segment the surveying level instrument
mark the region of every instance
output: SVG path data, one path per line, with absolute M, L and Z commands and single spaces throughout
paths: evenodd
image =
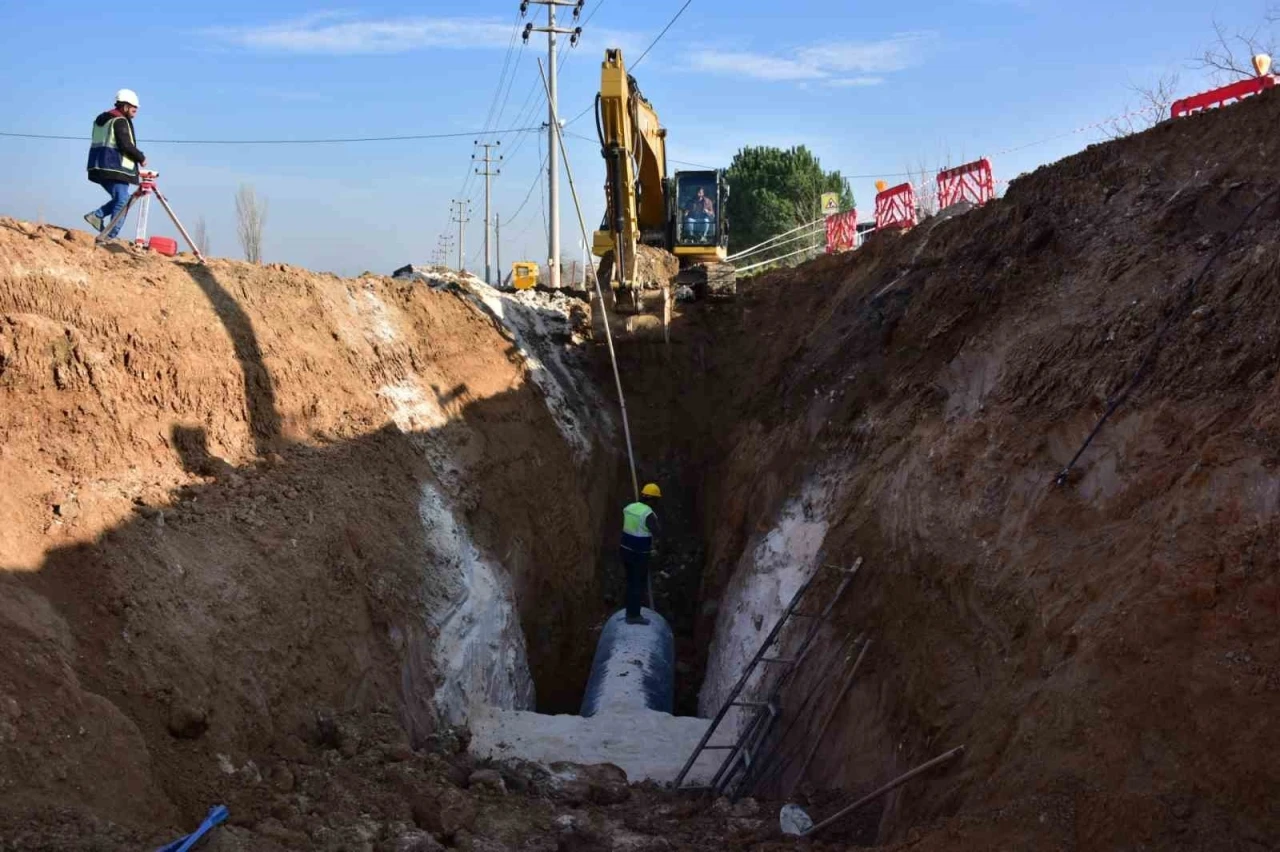
M 205 263 L 204 257 L 172 209 L 167 200 L 157 187 L 158 171 L 141 169 L 139 173 L 140 182 L 138 188 L 130 197 L 124 208 L 104 226 L 94 243 L 103 243 L 117 222 L 122 220 L 137 203 L 138 214 L 134 245 L 140 248 L 146 247 L 150 200 L 153 195 L 160 203 L 200 263 Z

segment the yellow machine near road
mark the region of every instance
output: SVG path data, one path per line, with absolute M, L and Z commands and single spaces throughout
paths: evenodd
M 512 286 L 517 290 L 533 289 L 537 285 L 539 278 L 539 268 L 538 263 L 524 261 L 512 263 Z

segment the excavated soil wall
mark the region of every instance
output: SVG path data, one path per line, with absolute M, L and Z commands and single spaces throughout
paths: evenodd
M 677 711 L 712 713 L 794 589 L 821 564 L 865 563 L 785 699 L 783 731 L 762 791 L 800 801 L 816 816 L 957 744 L 967 752 L 826 837 L 926 849 L 1267 849 L 1280 837 L 1274 708 L 1280 688 L 1280 378 L 1279 94 L 1272 93 L 1088 151 L 1014 181 L 1003 200 L 743 285 L 739 300 L 680 310 L 671 343 L 619 347 L 641 477 L 662 482 L 664 533 L 653 585 L 677 636 Z M 193 824 L 215 800 L 288 848 L 432 848 L 438 837 L 469 848 L 610 848 L 619 828 L 584 830 L 598 814 L 552 812 L 529 767 L 462 776 L 419 745 L 459 750 L 439 723 L 465 720 L 477 703 L 574 712 L 602 616 L 621 600 L 612 549 L 627 477 L 582 371 L 557 359 L 567 346 L 551 317 L 454 280 L 339 279 L 280 267 L 193 263 L 91 248 L 85 234 L 0 220 L 0 831 L 41 839 L 90 818 L 151 827 Z M 777 827 L 755 803 L 625 802 L 629 794 L 614 781 L 572 794 L 575 806 L 624 807 L 629 848 L 767 848 Z M 873 642 L 849 697 L 832 706 L 856 635 Z M 1121 403 L 1069 476 L 1055 480 L 1111 402 Z M 828 710 L 834 721 L 801 771 Z M 504 838 L 479 847 L 470 830 Z
M 769 781 L 774 793 L 826 787 L 862 793 L 951 746 L 967 745 L 964 758 L 892 795 L 869 836 L 922 839 L 921 848 L 1270 848 L 1280 836 L 1274 707 L 1280 694 L 1280 379 L 1280 177 L 1280 94 L 1273 93 L 1097 147 L 1012 182 L 1006 198 L 962 215 L 931 220 L 907 235 L 878 234 L 861 250 L 748 282 L 731 318 L 712 326 L 705 435 L 716 449 L 699 492 L 707 552 L 695 644 L 710 649 L 702 711 L 719 705 L 745 649 L 754 648 L 796 583 L 819 563 L 866 562 L 792 700 L 818 685 L 817 698 L 782 750 L 790 758 L 806 751 L 848 662 L 842 641 L 863 631 L 875 644 L 803 780 L 796 758 Z M 1061 486 L 1054 480 L 1138 369 L 1141 379 Z
M 447 723 L 464 722 L 473 704 L 574 712 L 591 660 L 590 628 L 602 618 L 597 538 L 615 460 L 606 433 L 573 404 L 582 394 L 546 392 L 559 380 L 495 314 L 493 293 L 372 277 L 349 280 L 289 268 L 214 261 L 207 266 L 94 246 L 86 233 L 0 220 L 0 735 L 0 838 L 71 823 L 77 813 L 134 825 L 190 825 L 218 800 L 241 816 L 261 810 L 263 778 L 334 738 L 334 718 L 344 713 L 393 715 L 419 746 Z

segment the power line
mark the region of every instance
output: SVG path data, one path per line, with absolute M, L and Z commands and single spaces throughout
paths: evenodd
M 565 124 L 566 127 L 573 125 L 595 107 L 594 103 L 589 104 L 586 108 L 576 115 Z
M 536 78 L 526 97 L 523 105 L 517 113 L 514 124 L 523 125 L 527 122 L 532 120 L 534 115 L 545 105 L 545 96 L 535 101 L 534 96 L 535 92 L 539 87 Z M 519 138 L 510 154 L 512 160 L 530 136 L 519 133 Z
M 717 167 L 670 158 L 668 158 L 668 162 L 697 168 L 707 170 L 716 170 Z
M 594 7 L 592 11 L 585 20 L 583 24 L 584 28 L 588 25 L 602 7 L 607 0 L 600 0 Z
M 542 189 L 543 182 L 539 181 L 540 207 L 542 215 L 542 221 L 544 233 L 544 237 L 549 243 L 549 230 L 547 220 L 547 207 L 545 195 Z M 544 162 L 550 160 L 550 153 L 549 150 Z M 540 139 L 539 141 L 539 153 L 541 153 Z
M 639 59 L 631 65 L 631 69 L 636 68 L 640 64 L 653 48 L 665 35 L 683 14 L 686 9 L 691 5 L 692 0 L 687 0 L 681 8 L 658 35 L 643 52 Z
M 514 214 L 510 214 L 507 221 L 509 226 L 514 223 L 531 198 L 533 190 L 539 185 L 543 177 L 542 173 L 546 165 L 546 157 L 543 157 L 534 181 L 531 184 L 527 193 L 521 204 L 517 209 Z
M 540 132 L 545 129 L 541 126 L 509 128 L 505 130 L 383 136 L 297 139 L 148 139 L 147 144 L 224 145 L 303 145 L 435 140 L 440 139 L 492 136 L 498 134 Z M 84 142 L 88 140 L 86 136 L 23 133 L 0 131 L 0 137 L 40 139 Z
M 485 127 L 490 128 L 499 121 L 501 113 L 495 114 L 501 100 L 502 107 L 505 108 L 505 101 L 502 97 L 507 79 L 507 72 L 511 64 L 511 59 L 519 34 L 519 23 L 520 17 L 518 12 L 513 23 L 512 33 L 505 56 L 494 97 L 486 118 Z M 514 81 L 514 69 L 512 69 L 512 78 Z
M 683 14 L 691 4 L 693 0 L 687 0 L 684 4 L 668 22 L 662 30 L 653 40 L 637 60 L 629 66 L 631 70 L 640 64 L 653 48 L 667 33 Z M 565 127 L 571 126 L 593 109 L 594 102 L 565 123 Z
M 525 115 L 526 110 L 533 99 L 535 92 L 540 93 L 541 97 L 537 101 L 534 112 L 541 108 L 545 103 L 546 98 L 537 78 L 535 78 L 527 96 L 526 95 L 525 104 L 517 114 L 517 119 L 516 124 L 522 124 L 529 119 L 521 117 Z M 562 70 L 573 52 L 566 50 L 565 46 L 562 44 L 559 50 L 559 59 L 558 64 L 560 69 Z M 593 8 L 590 14 L 587 16 L 582 25 L 585 28 L 602 8 L 607 0 L 600 0 Z M 513 158 L 527 137 L 522 136 L 511 153 Z M 529 113 L 530 118 L 534 113 Z
M 507 83 L 501 106 L 494 124 L 500 124 L 510 99 L 511 93 L 518 75 L 519 58 L 518 56 L 512 67 L 512 72 Z M 522 57 L 525 45 L 522 41 L 520 50 Z
M 666 34 L 684 13 L 691 4 L 693 0 L 687 0 L 684 4 L 668 22 L 661 32 L 656 36 L 637 60 L 629 66 L 631 70 L 637 67 L 655 46 Z M 593 109 L 595 103 L 592 103 L 565 123 L 566 127 L 575 123 Z
M 497 86 L 486 119 L 484 127 L 487 135 L 495 122 L 494 113 L 502 96 L 505 79 L 508 70 L 511 66 L 510 62 L 516 39 L 519 36 L 521 13 L 517 13 L 513 20 L 512 33 L 504 59 Z M 473 195 L 468 194 L 474 175 L 469 162 L 461 186 L 458 192 L 458 196 L 469 201 L 473 200 Z M 511 68 L 513 76 L 516 69 Z

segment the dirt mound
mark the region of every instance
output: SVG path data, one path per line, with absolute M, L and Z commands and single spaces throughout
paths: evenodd
M 865 791 L 952 745 L 969 745 L 963 762 L 894 796 L 884 811 L 881 838 L 904 837 L 908 826 L 964 813 L 926 848 L 987 848 L 996 845 L 1175 848 L 1262 848 L 1280 836 L 1272 711 L 1280 686 L 1280 560 L 1273 545 L 1280 530 L 1280 389 L 1275 358 L 1280 339 L 1280 189 L 1273 164 L 1280 155 L 1280 95 L 1270 94 L 1081 153 L 1016 181 L 1004 200 L 909 233 L 874 236 L 864 249 L 750 282 L 732 315 L 716 321 L 706 401 L 719 454 L 701 493 L 709 550 L 697 645 L 717 650 L 757 641 L 772 620 L 717 617 L 749 607 L 732 578 L 776 576 L 779 553 L 803 560 L 793 537 L 819 537 L 807 563 L 868 561 L 814 672 L 833 662 L 847 636 L 865 630 L 877 644 L 805 780 L 794 761 L 771 786 L 776 793 L 809 783 Z M 1142 376 L 1062 488 L 1054 480 L 1145 360 Z M 815 734 L 821 712 L 812 712 L 791 743 Z M 712 686 L 702 710 L 714 709 L 720 694 Z
M 569 709 L 577 705 L 593 649 L 581 639 L 601 615 L 596 534 L 613 461 L 594 422 L 576 422 L 575 443 L 514 335 L 467 292 L 372 277 L 350 280 L 284 267 L 214 261 L 207 265 L 94 247 L 85 233 L 0 220 L 0 617 L 0 838 L 105 820 L 146 833 L 197 823 L 214 801 L 252 798 L 277 764 L 292 765 L 314 751 L 316 719 L 343 712 L 382 713 L 400 724 L 416 746 L 432 734 L 440 718 L 459 722 L 473 702 L 532 709 Z
M 636 247 L 635 273 L 627 282 L 627 289 L 658 290 L 668 287 L 679 270 L 679 262 L 673 254 L 660 248 L 638 243 Z M 600 261 L 597 273 L 602 284 L 608 284 L 612 280 L 615 261 L 614 253 L 610 250 L 604 254 Z

